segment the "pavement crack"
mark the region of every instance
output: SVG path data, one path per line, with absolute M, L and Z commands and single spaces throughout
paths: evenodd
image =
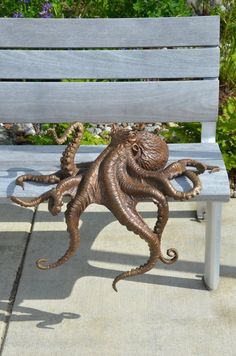
M 11 317 L 19 286 L 24 266 L 26 254 L 27 253 L 29 244 L 34 227 L 34 225 L 38 208 L 36 207 L 34 210 L 32 218 L 31 227 L 27 237 L 24 250 L 21 259 L 19 266 L 17 270 L 16 275 L 10 294 L 4 322 L 5 322 L 5 329 L 3 333 L 2 337 L 0 341 L 0 356 L 2 355 L 3 350 L 8 330 Z

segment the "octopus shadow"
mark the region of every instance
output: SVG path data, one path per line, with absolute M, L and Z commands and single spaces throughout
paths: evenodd
M 13 322 L 36 321 L 39 322 L 35 325 L 39 328 L 46 329 L 54 329 L 54 326 L 61 323 L 65 319 L 79 319 L 81 315 L 74 313 L 68 312 L 56 313 L 48 312 L 41 310 L 33 308 L 15 305 L 14 304 L 14 309 L 10 317 L 10 321 Z M 4 320 L 5 316 L 4 310 L 8 309 L 8 302 L 0 302 L 0 320 Z

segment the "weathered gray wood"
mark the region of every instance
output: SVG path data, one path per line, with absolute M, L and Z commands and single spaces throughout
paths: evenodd
M 47 19 L 18 19 L 0 18 L 0 48 L 6 48 L 97 48 L 146 47 L 191 46 L 217 46 L 219 43 L 219 16 L 201 17 L 194 17 L 158 18 L 102 19 Z
M 15 178 L 21 174 L 32 172 L 35 174 L 46 174 L 51 173 L 59 169 L 61 153 L 65 147 L 61 146 L 0 146 L 0 153 L 1 161 L 0 174 L 1 178 L 0 182 L 0 197 L 5 198 L 13 194 L 17 196 L 28 197 L 36 196 L 47 190 L 48 186 L 27 183 L 24 191 L 19 187 L 15 187 Z M 173 144 L 169 145 L 170 155 L 169 162 L 175 161 L 182 158 L 192 158 L 211 165 L 219 165 L 222 171 L 212 174 L 207 172 L 200 176 L 203 186 L 203 190 L 197 200 L 224 201 L 229 200 L 229 187 L 227 174 L 218 145 L 216 144 Z M 82 146 L 79 151 L 76 158 L 77 162 L 94 160 L 100 152 L 104 149 L 104 146 Z M 182 191 L 190 188 L 189 183 L 184 179 L 178 179 L 174 184 L 177 189 Z
M 5 79 L 43 79 L 88 78 L 104 79 L 109 78 L 193 78 L 218 77 L 219 59 L 219 48 L 196 48 L 194 49 L 176 49 L 142 50 L 83 50 L 79 51 L 73 50 L 66 51 L 50 50 L 0 50 L 0 78 Z
M 3 122 L 53 122 L 64 121 L 99 122 L 126 121 L 130 122 L 177 121 L 215 121 L 218 113 L 218 80 L 196 80 L 194 81 L 157 81 L 141 82 L 84 82 L 43 83 L 31 82 L 0 82 L 0 117 Z

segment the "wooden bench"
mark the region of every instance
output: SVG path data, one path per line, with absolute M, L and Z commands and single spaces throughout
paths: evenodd
M 229 187 L 227 175 L 219 148 L 215 141 L 216 122 L 218 113 L 219 75 L 219 17 L 213 17 L 117 19 L 0 19 L 0 122 L 7 122 L 98 122 L 202 122 L 202 143 L 170 145 L 170 161 L 189 157 L 211 165 L 218 165 L 222 170 L 211 175 L 207 172 L 202 175 L 203 190 L 196 200 L 200 202 L 207 202 L 206 249 L 204 278 L 207 286 L 211 289 L 217 288 L 219 277 L 221 214 L 222 202 L 229 201 Z M 9 202 L 8 197 L 13 194 L 22 197 L 30 197 L 38 195 L 49 187 L 27 184 L 24 191 L 14 185 L 16 177 L 27 172 L 46 174 L 56 171 L 59 167 L 59 160 L 63 147 L 57 146 L 0 146 L 0 195 L 3 202 Z M 77 161 L 93 160 L 104 147 L 84 146 L 79 151 Z M 175 182 L 179 189 L 183 183 Z M 68 81 L 67 79 L 80 79 L 80 81 Z

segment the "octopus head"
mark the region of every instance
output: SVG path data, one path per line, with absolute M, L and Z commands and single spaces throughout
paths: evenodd
M 168 151 L 168 147 L 165 141 L 158 136 L 152 133 L 145 131 L 136 131 L 136 140 L 132 146 L 132 150 L 138 164 L 143 168 L 147 170 L 158 170 L 164 168 L 168 160 L 169 153 Z
M 164 168 L 167 162 L 169 154 L 168 151 L 168 147 L 165 141 L 155 134 L 145 131 L 132 130 L 128 130 L 122 129 L 117 126 L 113 125 L 111 133 L 111 145 L 114 146 L 123 145 L 126 149 L 130 150 L 135 158 L 137 163 L 144 169 L 149 170 L 158 170 Z

